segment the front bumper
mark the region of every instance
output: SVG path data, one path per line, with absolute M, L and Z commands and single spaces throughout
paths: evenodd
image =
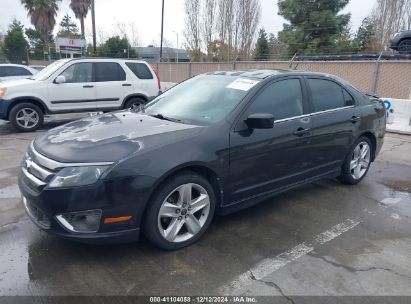
M 0 119 L 5 120 L 9 119 L 8 118 L 8 112 L 11 102 L 10 100 L 0 99 Z
M 129 193 L 134 190 L 129 186 L 135 181 L 131 179 L 109 180 L 102 180 L 92 185 L 80 187 L 53 189 L 47 189 L 47 187 L 39 191 L 33 188 L 28 178 L 21 171 L 18 178 L 19 187 L 22 194 L 22 201 L 26 211 L 32 221 L 43 230 L 51 234 L 68 239 L 88 243 L 118 243 L 133 242 L 139 239 L 142 213 L 145 203 Z M 102 214 L 98 231 L 94 233 L 88 233 L 72 232 L 67 229 L 57 220 L 56 216 L 63 213 L 83 211 L 93 209 L 102 209 Z M 132 215 L 132 219 L 124 222 L 104 224 L 104 218 L 120 217 L 126 215 Z

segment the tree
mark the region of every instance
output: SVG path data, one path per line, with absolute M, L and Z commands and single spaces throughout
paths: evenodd
M 129 56 L 132 57 L 136 57 L 137 55 L 134 49 L 132 49 L 126 37 L 120 38 L 119 36 L 115 36 L 110 38 L 107 41 L 101 45 L 99 55 L 101 56 L 119 58 L 124 58 Z
M 31 22 L 38 31 L 42 33 L 43 39 L 47 47 L 49 43 L 49 35 L 53 30 L 55 26 L 56 22 L 56 18 L 58 10 L 58 4 L 62 0 L 21 0 L 21 2 L 27 11 L 30 18 Z M 50 53 L 49 58 L 50 60 Z
M 357 31 L 355 39 L 358 49 L 359 52 L 376 52 L 376 45 L 375 32 L 374 25 L 372 21 L 369 17 L 365 17 L 367 18 L 364 18 L 360 26 Z
M 288 53 L 287 46 L 282 42 L 272 33 L 270 33 L 268 42 L 270 51 L 271 58 L 277 58 L 284 59 L 287 57 Z
M 44 42 L 42 36 L 42 34 L 38 31 L 32 28 L 29 28 L 25 30 L 25 34 L 27 38 L 29 47 L 30 58 L 38 59 L 42 59 L 44 55 L 43 53 L 44 49 Z
M 71 0 L 70 7 L 74 13 L 76 18 L 80 20 L 81 32 L 81 38 L 85 39 L 85 31 L 84 20 L 87 16 L 88 12 L 91 7 L 91 0 Z
M 260 28 L 259 34 L 254 52 L 254 58 L 257 60 L 268 60 L 270 57 L 270 49 L 267 37 L 267 34 L 263 27 L 261 30 Z
M 278 4 L 279 8 L 279 14 L 290 22 L 284 25 L 284 29 L 279 34 L 279 39 L 288 45 L 289 54 L 302 53 L 312 54 L 321 53 L 333 53 L 335 49 L 337 39 L 346 29 L 350 19 L 350 14 L 339 14 L 340 11 L 348 4 L 349 0 L 313 0 L 309 1 L 303 0 L 279 0 Z
M 205 44 L 208 59 L 210 60 L 212 59 L 211 50 L 210 51 L 211 44 L 215 37 L 214 38 L 214 33 L 216 25 L 215 24 L 216 16 L 217 0 L 205 0 L 205 3 L 203 9 L 201 23 L 202 21 L 201 29 L 203 38 L 202 39 Z
M 186 26 L 184 33 L 186 40 L 187 45 L 190 56 L 193 61 L 199 61 L 201 56 L 201 44 L 200 29 L 201 31 L 200 24 L 200 0 L 185 0 L 184 5 L 185 12 L 186 16 L 185 20 Z
M 25 38 L 23 33 L 24 31 L 24 27 L 21 22 L 17 21 L 18 20 L 13 20 L 12 24 L 10 25 L 6 35 L 4 39 L 4 51 L 7 58 L 10 62 L 14 63 L 18 63 L 20 64 L 27 59 L 27 54 L 28 44 Z
M 61 21 L 59 25 L 60 29 L 58 33 L 57 34 L 58 37 L 73 38 L 80 38 L 79 32 L 76 23 L 72 21 L 70 15 L 66 14 Z

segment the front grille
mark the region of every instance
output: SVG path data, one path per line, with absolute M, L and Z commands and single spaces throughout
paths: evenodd
M 49 183 L 54 176 L 58 170 L 47 167 L 47 159 L 39 154 L 34 149 L 32 145 L 26 154 L 22 164 L 22 171 L 26 182 L 30 188 L 39 192 Z

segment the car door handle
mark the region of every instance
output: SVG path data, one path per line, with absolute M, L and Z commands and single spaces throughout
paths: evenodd
M 353 123 L 355 123 L 361 120 L 361 118 L 356 116 L 354 116 L 349 120 Z
M 121 85 L 124 87 L 129 86 L 131 86 L 131 84 L 130 84 L 126 83 Z
M 83 85 L 83 88 L 92 88 L 95 86 L 93 85 Z
M 293 131 L 293 135 L 300 136 L 302 136 L 306 134 L 310 133 L 310 129 L 305 129 L 301 127 L 299 128 L 294 132 Z

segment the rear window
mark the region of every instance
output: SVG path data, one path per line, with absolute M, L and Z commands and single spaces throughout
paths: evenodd
M 98 63 L 95 63 L 95 81 L 98 82 L 120 81 L 122 81 L 126 80 L 126 75 L 124 71 L 121 66 L 117 63 L 107 62 L 102 62 Z
M 126 64 L 129 69 L 140 79 L 153 79 L 153 76 L 149 68 L 143 63 L 127 62 Z
M 28 76 L 32 75 L 32 73 L 25 69 L 21 67 L 17 67 L 7 66 L 8 67 L 3 67 L 4 71 L 3 73 L 6 74 L 3 76 Z
M 308 81 L 312 96 L 313 107 L 315 112 L 323 111 L 333 109 L 344 107 L 345 105 L 342 88 L 341 86 L 332 81 L 327 80 L 323 79 L 316 79 L 312 78 L 307 80 Z

